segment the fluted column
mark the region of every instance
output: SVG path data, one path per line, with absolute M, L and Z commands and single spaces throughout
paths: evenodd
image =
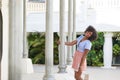
M 2 46 L 3 33 L 3 23 L 2 18 L 1 5 L 1 0 L 0 3 L 0 80 L 1 80 L 1 66 L 2 54 L 2 48 L 3 44 Z
M 112 60 L 112 39 L 113 33 L 107 32 L 105 33 L 104 34 L 104 68 L 111 68 Z
M 53 20 L 52 22 L 53 18 L 53 0 L 46 0 L 46 29 L 45 44 L 45 75 L 43 79 L 46 80 L 54 80 L 53 71 Z
M 2 20 L 3 24 L 2 31 L 3 29 L 3 34 L 2 41 L 3 39 L 2 44 L 4 44 L 2 47 L 2 54 L 3 52 L 2 56 L 1 69 L 1 80 L 8 80 L 8 66 L 9 62 L 8 64 L 9 59 L 8 61 L 9 51 L 8 53 L 9 49 L 9 42 L 8 44 L 9 38 L 9 23 L 8 18 L 9 20 L 9 14 L 8 5 L 9 3 L 8 2 L 10 1 L 6 0 L 1 0 L 1 5 L 0 5 L 2 13 Z
M 2 28 L 2 14 L 0 9 L 0 63 L 1 65 L 2 53 L 2 31 L 3 33 Z
M 60 0 L 60 42 L 61 40 L 60 48 L 59 59 L 60 57 L 59 62 L 59 64 L 58 69 L 59 67 L 59 72 L 62 73 L 66 72 L 66 67 L 67 67 L 65 63 L 65 0 Z
M 22 68 L 21 72 L 24 73 L 33 73 L 33 68 L 32 61 L 29 57 L 28 59 L 28 45 L 27 38 L 26 25 L 26 0 L 23 0 L 23 53 L 21 61 L 22 67 Z
M 73 0 L 73 40 L 76 40 L 76 0 Z M 76 45 L 74 45 L 72 51 L 72 57 L 76 49 Z
M 9 31 L 9 37 L 10 35 L 9 40 L 9 80 L 21 80 L 21 65 L 22 67 L 21 62 L 23 51 L 23 0 L 9 0 L 9 22 L 10 20 L 9 28 L 10 26 Z
M 1 66 L 2 53 L 2 38 L 3 34 L 2 36 L 3 32 L 2 34 L 3 31 L 2 30 L 3 28 L 2 23 L 3 25 L 2 21 L 2 17 L 1 4 L 1 0 L 0 2 L 0 66 Z M 2 67 L 0 67 L 0 68 L 1 68 Z M 0 71 L 1 71 L 1 70 L 0 69 Z
M 28 47 L 27 38 L 26 25 L 26 0 L 24 0 L 23 5 L 23 58 L 28 58 Z
M 72 41 L 72 37 L 73 27 L 73 0 L 68 0 L 68 42 L 71 42 Z M 67 59 L 67 64 L 70 65 L 72 64 L 72 47 L 70 46 L 68 46 L 68 50 Z

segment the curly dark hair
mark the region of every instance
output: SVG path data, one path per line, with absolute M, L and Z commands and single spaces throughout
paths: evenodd
M 96 30 L 93 26 L 89 25 L 84 32 L 84 33 L 88 31 L 90 32 L 94 32 L 93 33 L 91 36 L 91 37 L 88 38 L 88 40 L 93 41 L 97 39 L 98 35 Z

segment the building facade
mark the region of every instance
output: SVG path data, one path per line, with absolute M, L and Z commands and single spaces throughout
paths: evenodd
M 1 67 L 1 80 L 21 80 L 21 75 L 24 73 L 32 73 L 32 67 L 31 60 L 26 56 L 28 55 L 26 45 L 26 27 L 25 23 L 26 19 L 26 14 L 28 14 L 25 9 L 25 5 L 26 1 L 24 0 L 0 0 L 0 8 L 1 12 L 0 17 L 0 55 L 2 54 L 1 58 L 2 56 Z M 47 4 L 45 4 L 46 6 L 45 10 L 46 16 L 46 21 L 45 19 L 46 25 L 47 26 L 43 26 L 47 28 L 45 30 L 46 34 L 46 45 L 45 54 L 47 55 L 45 59 L 46 63 L 45 74 L 45 76 L 43 76 L 43 80 L 54 80 L 53 71 L 53 50 L 52 52 L 53 46 L 53 34 L 54 24 L 52 24 L 53 16 L 53 1 L 55 0 L 46 0 Z M 92 19 L 90 13 L 87 17 L 87 15 L 83 17 L 83 21 L 88 24 L 87 25 L 91 24 L 97 26 L 98 26 L 97 29 L 99 31 L 104 32 L 105 41 L 104 44 L 104 67 L 107 68 L 111 68 L 112 56 L 112 40 L 113 32 L 119 32 L 120 28 L 116 26 L 113 26 L 104 24 L 100 24 L 98 25 L 88 21 Z M 65 0 L 60 0 L 60 9 L 59 14 L 60 12 L 60 22 L 59 26 L 60 32 L 60 37 L 61 41 L 60 50 L 61 55 L 60 56 L 60 60 L 59 69 L 61 73 L 64 73 L 66 70 L 65 57 L 61 57 L 66 55 L 64 55 L 65 50 L 64 46 L 65 38 L 65 29 L 64 31 L 65 23 Z M 77 14 L 72 12 L 76 12 L 75 9 L 75 0 L 69 0 L 68 5 L 69 5 L 68 10 L 68 24 L 69 26 L 68 31 L 69 41 L 71 41 L 72 36 L 71 34 L 73 29 L 74 31 L 74 35 L 76 32 L 76 27 L 75 23 L 76 21 L 75 14 Z M 81 10 L 84 13 L 80 13 L 82 14 L 86 13 L 87 8 L 85 7 L 86 5 L 86 0 L 81 0 L 82 7 Z M 71 54 L 67 56 L 67 57 L 68 64 L 70 65 L 72 61 L 72 56 Z M 85 28 L 84 26 L 80 28 L 82 29 L 80 31 L 79 28 L 77 32 L 83 32 Z M 87 18 L 89 20 L 86 22 Z M 44 2 L 43 0 L 39 0 L 39 1 L 43 1 Z M 119 2 L 119 0 L 114 0 L 117 1 Z M 68 50 L 70 51 L 70 47 Z M 31 1 L 33 0 L 28 0 Z M 101 27 L 102 25 L 102 29 Z M 103 28 L 104 26 L 104 30 Z

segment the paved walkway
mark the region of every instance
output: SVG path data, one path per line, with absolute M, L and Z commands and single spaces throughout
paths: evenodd
M 83 73 L 85 74 L 89 74 L 89 80 L 120 80 L 120 74 L 119 76 L 120 72 L 120 67 L 118 67 L 115 69 L 108 69 L 97 67 L 88 67 L 86 72 Z M 22 80 L 43 80 L 43 78 L 45 70 L 45 66 L 43 65 L 33 65 L 34 69 L 34 73 L 28 74 L 23 74 L 22 76 Z M 62 73 L 58 73 L 59 69 L 58 70 L 58 66 L 54 66 L 54 75 L 56 80 L 75 80 L 74 77 L 74 72 L 72 68 L 70 67 L 72 66 L 67 66 L 67 73 L 63 73 L 62 75 Z M 81 76 L 84 77 L 84 76 L 85 75 Z

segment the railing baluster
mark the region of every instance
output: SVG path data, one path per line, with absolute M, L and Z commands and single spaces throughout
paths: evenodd
M 37 3 L 27 2 L 27 11 L 30 12 L 28 11 L 33 12 L 44 12 L 45 10 L 45 3 Z
M 94 8 L 120 8 L 120 1 L 118 0 L 91 0 L 90 4 L 91 2 L 91 7 Z

